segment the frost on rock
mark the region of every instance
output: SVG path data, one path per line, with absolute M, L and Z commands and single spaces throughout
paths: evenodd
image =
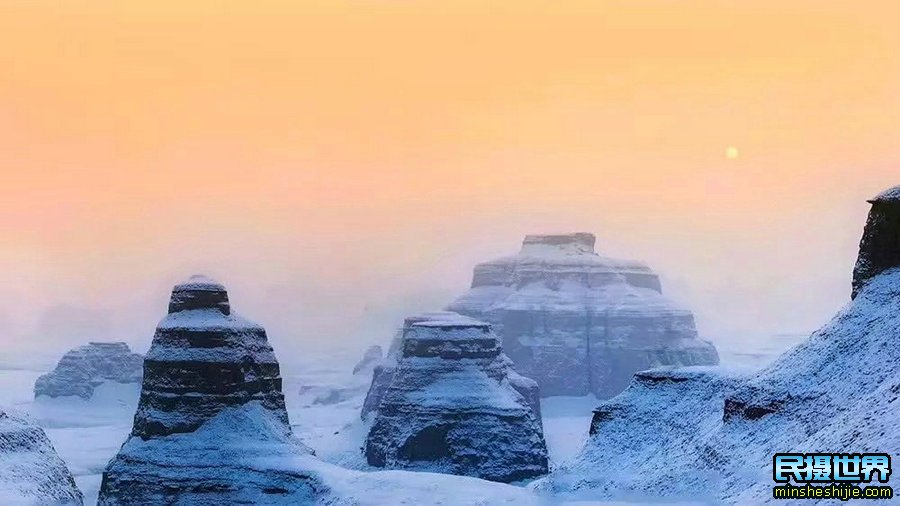
M 452 303 L 448 309 L 491 323 L 502 338 L 505 351 L 514 362 L 518 371 L 536 381 L 543 396 L 593 394 L 601 398 L 611 397 L 624 389 L 636 371 L 667 365 L 713 365 L 718 363 L 718 355 L 712 344 L 698 338 L 692 313 L 677 306 L 662 295 L 658 276 L 642 263 L 601 257 L 594 252 L 595 237 L 587 232 L 562 235 L 526 235 L 520 254 L 476 265 L 470 291 Z
M 131 435 L 108 465 L 103 475 L 99 504 L 208 504 L 215 503 L 300 504 L 309 502 L 322 490 L 318 480 L 301 467 L 286 465 L 294 457 L 307 456 L 312 452 L 292 436 L 285 405 L 279 366 L 263 328 L 232 313 L 225 288 L 220 284 L 202 277 L 195 277 L 186 283 L 174 287 L 168 313 L 158 326 L 144 364 L 143 385 Z
M 34 386 L 34 394 L 36 398 L 40 396 L 55 397 L 75 396 L 89 400 L 97 387 L 105 382 L 126 383 L 141 383 L 143 358 L 140 354 L 132 353 L 127 344 L 122 342 L 92 342 L 73 349 L 64 354 L 53 371 L 39 377 Z
M 27 417 L 8 412 L 0 411 L 0 504 L 8 505 L 83 505 L 82 493 L 77 489 L 72 475 L 53 447 L 45 432 Z
M 512 373 L 510 361 L 502 352 L 499 340 L 487 323 L 446 312 L 428 314 L 405 320 L 399 353 L 390 369 L 391 378 L 381 393 L 373 423 L 367 438 L 365 450 L 369 464 L 378 467 L 423 470 L 479 477 L 493 481 L 510 482 L 546 474 L 548 466 L 547 452 L 539 417 L 517 387 L 534 387 L 526 379 Z M 372 386 L 387 374 L 384 368 Z
M 853 301 L 808 339 L 759 372 L 747 376 L 715 368 L 654 371 L 638 374 L 628 390 L 596 409 L 590 437 L 581 454 L 535 485 L 542 490 L 605 498 L 639 495 L 703 498 L 733 504 L 758 504 L 776 501 L 772 497 L 772 454 L 782 452 L 886 453 L 900 455 L 900 335 L 900 267 L 878 272 L 860 287 Z M 860 254 L 880 252 L 866 251 L 865 241 Z M 795 504 L 814 504 L 806 499 Z

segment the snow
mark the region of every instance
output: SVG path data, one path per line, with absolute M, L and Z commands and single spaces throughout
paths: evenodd
M 640 373 L 625 392 L 600 406 L 604 418 L 598 423 L 597 432 L 581 453 L 534 486 L 539 490 L 609 499 L 655 490 L 669 498 L 696 497 L 733 504 L 759 504 L 772 501 L 771 458 L 775 452 L 874 452 L 900 455 L 900 420 L 896 415 L 900 406 L 900 341 L 900 269 L 892 269 L 872 278 L 852 302 L 807 340 L 758 372 L 719 367 L 670 369 Z M 745 406 L 772 411 L 762 416 L 746 414 Z
M 873 202 L 900 201 L 900 185 L 893 187 L 888 189 L 882 192 L 868 202 Z
M 504 504 L 636 505 L 650 503 L 631 496 L 627 502 L 575 494 L 548 498 L 524 487 L 498 484 L 472 478 L 404 471 L 378 471 L 368 466 L 360 450 L 369 427 L 358 418 L 370 375 L 352 375 L 351 370 L 359 350 L 345 354 L 311 355 L 298 362 L 282 363 L 285 395 L 293 431 L 301 441 L 315 450 L 322 475 L 333 491 L 329 504 L 443 504 L 447 505 Z M 42 357 L 5 356 L 0 374 L 0 403 L 29 412 L 38 424 L 44 427 L 52 443 L 71 471 L 87 505 L 95 505 L 102 471 L 130 432 L 138 393 L 137 386 L 108 383 L 100 385 L 90 401 L 74 398 L 32 400 L 33 380 L 54 367 L 57 355 Z M 587 436 L 592 410 L 599 402 L 591 396 L 583 397 L 550 397 L 541 400 L 544 429 L 552 468 L 556 468 L 579 452 Z M 314 404 L 315 396 L 329 389 L 340 389 L 350 392 L 341 401 L 329 405 Z M 0 504 L 12 504 L 16 502 L 0 497 Z M 666 502 L 675 506 L 697 502 Z

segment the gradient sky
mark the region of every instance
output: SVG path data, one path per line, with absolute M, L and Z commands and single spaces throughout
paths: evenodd
M 594 231 L 601 253 L 644 260 L 662 273 L 669 293 L 697 311 L 703 333 L 712 340 L 739 340 L 772 332 L 813 330 L 848 299 L 850 274 L 867 207 L 864 200 L 900 179 L 900 3 L 885 1 L 760 0 L 482 1 L 356 0 L 294 1 L 82 1 L 0 0 L 0 272 L 0 341 L 6 346 L 115 338 L 147 343 L 173 283 L 196 271 L 210 273 L 229 285 L 238 310 L 266 324 L 275 342 L 304 348 L 360 338 L 376 339 L 406 311 L 435 308 L 466 288 L 475 262 L 516 251 L 524 233 Z

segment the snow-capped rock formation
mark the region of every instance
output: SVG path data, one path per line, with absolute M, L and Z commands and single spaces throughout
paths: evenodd
M 853 274 L 853 290 L 852 294 L 854 298 L 865 283 L 874 276 L 887 269 L 900 265 L 900 186 L 896 186 L 883 192 L 869 201 L 872 205 L 860 246 L 859 256 Z
M 132 353 L 127 344 L 122 342 L 92 342 L 73 349 L 64 354 L 53 371 L 39 377 L 35 383 L 34 390 L 35 397 L 44 396 L 52 397 L 75 396 L 85 399 L 91 398 L 95 388 L 105 382 L 126 383 L 141 383 L 143 358 L 140 354 Z
M 639 374 L 627 391 L 597 408 L 591 429 L 592 436 L 579 456 L 536 485 L 541 490 L 603 498 L 634 495 L 704 498 L 732 504 L 759 504 L 772 501 L 772 455 L 777 452 L 900 453 L 900 367 L 900 261 L 879 263 L 881 269 L 856 287 L 856 297 L 829 322 L 808 339 L 764 369 L 746 377 L 730 375 L 720 369 L 655 371 Z M 888 248 L 897 243 L 868 240 L 886 229 L 900 230 L 900 215 L 891 221 L 878 216 L 883 210 L 875 201 L 859 254 L 871 258 L 889 258 L 890 251 L 878 251 L 876 245 Z
M 635 371 L 666 365 L 713 365 L 718 363 L 718 355 L 713 345 L 698 338 L 692 313 L 677 306 L 662 295 L 659 277 L 642 263 L 601 257 L 594 252 L 595 237 L 585 232 L 565 235 L 526 235 L 520 254 L 476 265 L 470 291 L 451 304 L 447 309 L 490 323 L 502 337 L 504 349 L 521 373 L 537 381 L 542 396 L 594 394 L 603 399 L 624 390 Z
M 53 447 L 45 432 L 26 417 L 12 413 L 0 411 L 0 504 L 17 505 L 83 505 L 82 494 L 77 488 L 70 472 Z
M 144 363 L 143 385 L 132 433 L 103 473 L 99 502 L 104 505 L 135 504 L 208 504 L 212 503 L 301 504 L 311 502 L 321 486 L 309 473 L 288 464 L 295 458 L 307 456 L 312 452 L 292 436 L 284 401 L 279 366 L 263 328 L 232 313 L 224 286 L 207 278 L 195 275 L 187 282 L 174 287 L 168 314 L 159 324 Z
M 382 395 L 366 442 L 365 453 L 370 466 L 424 470 L 480 477 L 493 481 L 510 482 L 534 477 L 548 472 L 547 452 L 539 417 L 510 380 L 511 362 L 502 352 L 500 343 L 489 324 L 454 314 L 440 313 L 409 319 L 405 322 L 399 359 L 391 372 L 392 378 Z

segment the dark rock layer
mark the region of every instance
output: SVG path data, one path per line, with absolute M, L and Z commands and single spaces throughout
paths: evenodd
M 74 349 L 64 354 L 53 371 L 39 377 L 35 383 L 34 390 L 35 397 L 42 396 L 54 397 L 73 396 L 89 399 L 97 386 L 107 381 L 121 383 L 140 383 L 142 376 L 142 368 L 143 358 L 140 354 L 132 353 L 127 344 L 120 342 L 92 342 Z
M 400 356 L 390 372 L 391 380 L 384 389 L 366 443 L 366 457 L 371 466 L 423 470 L 474 476 L 496 481 L 507 482 L 530 478 L 546 473 L 548 467 L 547 452 L 538 415 L 512 382 L 530 392 L 534 385 L 512 372 L 510 361 L 502 352 L 499 340 L 487 324 L 456 315 L 442 313 L 409 319 L 405 322 Z
M 527 236 L 518 255 L 476 265 L 470 291 L 451 304 L 448 309 L 491 323 L 503 340 L 504 349 L 521 373 L 537 381 L 542 396 L 594 394 L 601 398 L 611 397 L 624 389 L 636 371 L 667 365 L 710 365 L 718 363 L 718 354 L 711 344 L 698 338 L 692 313 L 677 306 L 662 295 L 658 276 L 643 264 L 598 256 L 594 251 L 595 240 L 593 234 Z

